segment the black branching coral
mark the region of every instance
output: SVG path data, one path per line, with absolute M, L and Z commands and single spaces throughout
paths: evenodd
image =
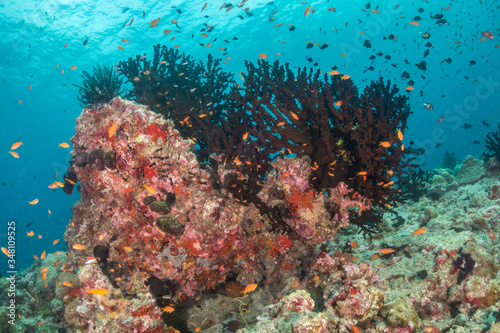
M 500 161 L 500 123 L 498 123 L 498 131 L 496 132 L 489 132 L 487 135 L 486 140 L 485 147 L 487 150 L 487 152 L 483 154 L 483 159 L 487 160 L 488 159 L 494 157 L 499 161 Z
M 121 87 L 123 83 L 123 80 L 119 78 L 117 73 L 113 71 L 113 68 L 105 65 L 101 66 L 98 63 L 93 69 L 92 75 L 85 71 L 84 70 L 81 76 L 83 80 L 82 86 L 72 84 L 79 88 L 79 95 L 78 99 L 82 106 L 97 107 L 103 104 L 107 104 L 114 98 L 121 94 Z
M 283 230 L 287 229 L 282 220 L 287 213 L 286 207 L 267 207 L 258 197 L 262 182 L 272 168 L 272 163 L 279 157 L 309 157 L 312 172 L 309 182 L 321 193 L 344 182 L 359 195 L 369 199 L 374 207 L 389 208 L 404 199 L 397 186 L 413 167 L 410 149 L 405 149 L 401 140 L 410 112 L 406 97 L 398 95 L 398 89 L 382 79 L 372 83 L 360 93 L 347 76 L 329 75 L 318 70 L 300 68 L 294 73 L 287 64 L 259 60 L 257 64 L 245 61 L 246 73 L 241 74 L 243 85 L 236 84 L 232 75 L 220 69 L 220 60 L 209 57 L 206 65 L 174 50 L 156 45 L 152 61 L 140 56 L 120 63 L 119 69 L 134 87 L 128 96 L 173 120 L 181 134 L 196 141 L 196 154 L 217 179 L 221 165 L 244 177 L 227 176 L 213 185 L 226 189 L 243 204 L 254 204 Z M 374 209 L 360 215 L 353 212 L 351 222 L 370 232 L 379 219 Z M 213 153 L 223 157 L 218 159 L 210 158 Z

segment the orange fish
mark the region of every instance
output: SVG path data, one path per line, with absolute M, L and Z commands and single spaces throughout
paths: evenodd
M 71 289 L 72 285 L 70 282 L 66 281 L 65 281 L 61 284 L 67 287 L 70 287 Z
M 65 74 L 64 73 L 64 69 L 61 70 L 61 75 Z
M 353 241 L 351 241 L 350 244 L 353 249 L 357 249 L 357 244 Z
M 341 107 L 343 102 L 342 101 L 338 101 L 334 103 L 336 104 L 335 105 L 340 107 L 340 105 Z
M 42 281 L 45 281 L 47 277 L 47 273 L 45 272 L 43 272 L 42 275 Z
M 445 119 L 445 115 L 442 116 L 442 117 L 438 119 L 437 123 L 439 124 L 440 123 Z
M 356 326 L 351 324 L 350 327 L 353 333 L 361 333 L 361 330 L 357 327 Z
M 209 47 L 213 44 L 212 43 L 209 43 L 205 44 L 205 47 Z
M 453 7 L 449 6 L 447 7 L 445 7 L 442 9 L 446 11 L 451 9 Z
M 46 256 L 46 251 L 44 250 L 40 257 L 40 259 L 42 259 L 43 260 Z
M 74 65 L 72 66 L 71 66 L 70 70 L 72 71 L 76 69 L 77 67 L 78 66 Z
M 390 143 L 386 141 L 382 142 L 380 142 L 380 146 L 387 148 L 390 147 Z
M 132 248 L 128 246 L 124 246 L 123 249 L 128 252 L 130 252 L 134 250 Z
M 12 143 L 11 150 L 15 150 L 16 149 L 22 145 L 23 145 L 22 141 L 18 142 L 15 142 L 13 145 Z
M 308 6 L 305 10 L 304 15 L 306 18 L 309 14 L 311 9 L 311 6 Z
M 51 210 L 48 210 L 49 215 L 52 215 Z
M 201 10 L 202 13 L 203 11 L 203 10 L 207 8 L 208 2 L 206 2 L 203 6 Z
M 72 247 L 77 250 L 85 250 L 85 246 L 81 244 L 74 244 Z
M 38 203 L 40 201 L 37 199 L 33 199 L 35 200 L 29 201 L 29 205 L 34 205 Z
M 158 19 L 153 20 L 149 23 L 150 27 L 150 28 L 155 27 L 156 27 L 158 23 L 161 19 L 162 18 L 158 18 Z
M 3 247 L 1 247 L 2 252 L 7 256 L 10 257 L 10 254 L 7 248 Z
M 55 239 L 53 242 L 53 245 L 56 245 L 59 241 L 59 239 Z
M 388 254 L 396 252 L 396 250 L 395 249 L 385 248 L 378 251 L 382 254 Z
M 57 183 L 56 185 L 56 182 L 54 182 L 50 184 L 49 183 L 48 188 L 54 190 L 58 188 L 59 187 Z
M 41 273 L 47 272 L 49 270 L 47 269 L 49 268 L 45 267 L 41 269 L 40 272 Z
M 39 234 L 38 237 L 40 239 L 44 238 L 43 237 L 43 236 Z
M 143 74 L 148 75 L 150 74 L 150 71 L 149 70 L 145 70 L 144 72 L 143 70 Z
M 19 100 L 18 103 L 21 104 L 23 103 L 23 100 Z
M 113 137 L 115 135 L 117 128 L 117 123 L 116 123 L 114 124 L 110 127 L 110 128 L 108 132 L 109 138 Z
M 409 24 L 411 25 L 420 26 L 420 24 L 416 21 L 410 21 Z
M 64 142 L 60 143 L 59 143 L 58 147 L 67 148 L 71 147 L 70 146 L 68 143 Z
M 240 293 L 243 293 L 245 297 L 246 295 L 246 294 L 255 290 L 257 286 L 257 284 L 250 284 L 245 287 L 245 289 Z
M 350 79 L 350 76 L 348 75 L 343 75 L 341 79 L 341 80 L 345 80 Z
M 266 59 L 267 57 L 267 55 L 263 53 L 262 53 L 260 54 L 259 55 L 259 59 Z
M 28 232 L 27 231 L 27 236 L 25 237 L 33 237 L 34 236 L 34 232 L 32 231 Z
M 490 228 L 488 231 L 487 231 L 490 237 L 493 241 L 497 241 L 497 239 L 495 235 Z
M 120 50 L 124 50 L 124 48 L 123 47 L 119 45 L 118 47 L 117 45 L 117 49 Z
M 95 289 L 84 291 L 82 292 L 84 293 L 88 293 L 98 295 L 106 295 L 110 293 L 109 289 L 101 288 L 99 289 Z
M 399 140 L 402 141 L 403 139 L 403 133 L 399 130 L 401 129 L 398 129 L 397 134 Z
M 64 43 L 66 44 L 62 47 L 66 48 L 68 45 L 68 43 Z
M 172 308 L 174 307 L 168 306 L 163 307 L 165 308 L 161 308 L 163 312 L 171 313 L 172 312 L 176 309 Z
M 128 43 L 130 41 L 126 39 L 122 39 L 123 44 L 124 43 Z
M 246 132 L 243 136 L 242 139 L 245 140 L 248 138 L 248 134 L 250 133 Z
M 299 120 L 299 118 L 295 113 L 290 111 L 291 116 L 296 120 Z
M 380 257 L 381 256 L 377 253 L 374 253 L 371 257 L 372 259 L 376 259 Z
M 143 186 L 149 193 L 154 194 L 156 193 L 156 190 L 152 187 L 148 185 L 143 185 Z
M 413 238 L 414 235 L 419 235 L 424 233 L 428 230 L 424 228 L 419 228 L 417 229 L 413 232 L 411 233 Z
M 333 70 L 329 72 L 328 75 L 339 75 L 339 71 L 335 70 Z
M 13 151 L 9 151 L 9 155 L 10 154 L 15 158 L 20 158 L 19 154 L 18 153 Z
M 414 87 L 412 86 L 408 86 L 404 89 L 407 91 L 413 91 L 414 89 Z
M 280 127 L 285 125 L 285 122 L 280 122 L 276 125 Z
M 365 171 L 361 171 L 363 172 L 358 172 L 357 175 L 359 175 L 363 176 L 367 175 L 367 172 Z

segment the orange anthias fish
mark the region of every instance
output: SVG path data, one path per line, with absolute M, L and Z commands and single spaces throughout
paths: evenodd
M 9 155 L 10 154 L 15 158 L 20 158 L 19 154 L 18 153 L 13 151 L 9 151 Z
M 37 199 L 33 199 L 35 200 L 29 201 L 29 205 L 35 205 L 40 201 Z
M 246 294 L 255 290 L 257 286 L 257 284 L 250 284 L 245 287 L 245 289 L 240 293 L 243 293 L 245 297 L 246 295 Z
M 10 254 L 7 248 L 3 247 L 1 247 L 2 252 L 7 256 L 10 257 Z
M 109 138 L 113 137 L 115 135 L 117 128 L 117 123 L 116 123 L 114 124 L 110 127 L 110 128 L 108 132 Z
M 397 131 L 398 140 L 399 139 L 401 142 L 403 139 L 403 134 L 399 128 Z
M 77 67 L 78 66 L 74 65 L 72 66 L 71 66 L 70 70 L 72 71 L 76 69 Z
M 56 245 L 59 241 L 59 239 L 55 239 L 53 242 L 53 245 Z
M 176 309 L 172 308 L 174 307 L 168 306 L 163 307 L 165 308 L 161 308 L 163 312 L 171 313 L 172 312 Z
M 428 230 L 425 228 L 418 228 L 418 229 L 411 233 L 412 237 L 415 235 L 420 235 L 426 232 Z
M 306 18 L 309 14 L 311 9 L 311 6 L 308 6 L 305 10 L 304 15 Z
M 58 147 L 67 148 L 71 147 L 70 146 L 68 143 L 64 142 L 60 143 L 59 143 Z
M 110 293 L 110 290 L 103 288 L 99 288 L 101 289 L 95 289 L 84 291 L 82 292 L 84 293 L 88 293 L 98 295 L 106 295 Z
M 46 256 L 46 251 L 44 250 L 40 257 L 40 259 L 42 259 L 43 260 Z
M 85 250 L 85 246 L 81 244 L 74 244 L 73 247 L 74 249 L 79 250 Z
M 380 142 L 380 146 L 387 148 L 390 147 L 390 143 L 386 141 L 382 142 Z
M 484 37 L 485 37 L 489 39 L 493 39 L 494 37 L 494 35 L 489 31 L 487 30 L 483 32 L 482 35 Z
M 353 241 L 351 241 L 350 244 L 353 249 L 357 249 L 357 244 Z
M 25 233 L 28 235 L 25 237 L 33 237 L 34 236 L 34 232 L 32 231 Z
M 396 250 L 395 249 L 385 248 L 378 251 L 382 254 L 388 254 L 396 252 Z
M 267 55 L 263 53 L 262 53 L 260 54 L 259 55 L 259 59 L 266 59 L 267 57 Z
M 361 333 L 361 330 L 357 327 L 356 326 L 351 324 L 350 327 L 353 333 Z
M 13 145 L 12 143 L 11 150 L 15 150 L 16 149 L 20 146 L 23 145 L 22 141 L 18 142 L 15 142 Z

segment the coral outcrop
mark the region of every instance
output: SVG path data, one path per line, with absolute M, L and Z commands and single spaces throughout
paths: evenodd
M 76 134 L 71 140 L 75 157 L 87 153 L 86 163 L 73 163 L 72 167 L 78 176 L 81 199 L 73 208 L 73 216 L 65 234 L 65 239 L 70 248 L 69 267 L 76 270 L 90 255 L 99 259 L 100 280 L 107 279 L 115 292 L 135 297 L 144 292 L 142 280 L 158 279 L 162 287 L 154 292 L 159 307 L 174 305 L 222 283 L 230 276 L 244 285 L 255 283 L 281 281 L 296 275 L 311 263 L 314 257 L 314 247 L 335 234 L 339 228 L 348 226 L 351 210 L 360 213 L 369 208 L 368 201 L 359 195 L 354 199 L 350 194 L 352 190 L 342 183 L 328 190 L 329 196 L 316 191 L 309 183 L 310 161 L 307 157 L 278 160 L 263 183 L 258 199 L 278 212 L 291 233 L 285 234 L 273 233 L 269 216 L 264 215 L 253 202 L 243 206 L 224 186 L 220 188 L 212 186 L 229 178 L 244 177 L 226 166 L 220 155 L 215 157 L 220 164 L 215 174 L 202 169 L 193 152 L 196 143 L 182 138 L 171 122 L 140 105 L 118 98 L 106 107 L 98 109 L 85 109 L 77 119 Z M 93 281 L 81 281 L 82 288 L 92 288 Z M 108 155 L 113 155 L 113 168 L 105 161 Z M 80 280 L 86 270 L 80 270 Z M 214 174 L 220 178 L 213 181 Z
M 282 211 L 263 202 L 260 197 L 264 182 L 279 157 L 308 157 L 310 165 L 308 181 L 316 191 L 321 192 L 343 183 L 354 190 L 352 195 L 367 198 L 371 206 L 389 209 L 402 200 L 397 186 L 412 168 L 412 149 L 405 148 L 402 139 L 410 112 L 406 97 L 398 95 L 398 89 L 382 79 L 372 83 L 359 93 L 347 75 L 329 75 L 316 70 L 301 68 L 295 73 L 286 65 L 259 60 L 257 64 L 246 62 L 246 73 L 242 73 L 243 87 L 236 83 L 230 74 L 221 70 L 220 61 L 209 56 L 207 63 L 193 61 L 191 57 L 157 44 L 152 58 L 139 56 L 121 62 L 118 69 L 133 87 L 127 98 L 133 98 L 173 121 L 183 138 L 196 141 L 195 153 L 199 162 L 211 173 L 214 186 L 226 189 L 242 205 L 254 204 L 273 223 L 273 230 L 290 233 L 291 229 L 284 222 Z M 362 212 L 349 211 L 351 223 L 358 225 L 364 232 L 373 232 L 380 218 L 375 209 Z M 227 169 L 235 173 L 218 180 Z M 213 153 L 219 155 L 219 159 L 210 157 Z

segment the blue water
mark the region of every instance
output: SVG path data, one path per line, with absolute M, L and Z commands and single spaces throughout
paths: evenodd
M 180 50 L 204 61 L 209 52 L 228 61 L 224 68 L 236 74 L 244 69 L 243 60 L 256 61 L 262 52 L 272 61 L 290 62 L 293 69 L 318 63 L 317 68 L 327 72 L 337 65 L 343 74 L 349 74 L 360 90 L 371 80 L 382 76 L 398 86 L 403 94 L 409 94 L 412 113 L 405 136 L 405 142 L 415 141 L 415 148 L 424 147 L 427 152 L 417 160 L 427 169 L 436 167 L 447 150 L 453 152 L 461 160 L 467 155 L 481 157 L 486 133 L 496 130 L 499 117 L 500 89 L 498 22 L 499 3 L 495 1 L 456 1 L 444 2 L 370 1 L 371 8 L 366 9 L 367 1 L 315 1 L 302 4 L 298 1 L 247 1 L 240 9 L 234 1 L 232 10 L 222 9 L 223 1 L 213 1 L 201 12 L 206 1 L 75 1 L 3 1 L 0 5 L 0 71 L 1 131 L 0 216 L 0 247 L 6 244 L 7 221 L 16 220 L 17 244 L 16 266 L 18 270 L 32 262 L 32 255 L 64 249 L 63 234 L 71 216 L 71 207 L 79 198 L 77 191 L 71 196 L 47 188 L 57 175 L 60 182 L 70 159 L 70 150 L 58 147 L 60 142 L 68 142 L 74 133 L 75 118 L 82 112 L 77 99 L 78 89 L 71 84 L 81 84 L 80 76 L 83 70 L 91 71 L 96 62 L 110 66 L 137 54 L 153 55 L 153 44 L 178 45 Z M 21 157 L 17 160 L 8 153 L 12 144 L 22 140 L 24 144 L 16 150 Z M 204 23 L 215 27 L 208 37 L 200 36 Z M 448 23 L 441 25 L 429 16 L 441 13 Z M 478 43 L 484 30 L 490 31 L 495 37 Z M 306 50 L 309 41 L 329 45 L 324 50 L 316 46 Z M 427 70 L 421 71 L 414 64 L 426 60 Z M 410 93 L 404 92 L 411 78 L 415 90 Z M 421 16 L 420 26 L 410 25 L 415 16 Z M 149 28 L 149 22 L 161 17 L 157 27 Z M 433 103 L 434 110 L 425 109 L 423 103 Z M 304 13 L 309 4 L 313 10 L 306 18 Z M 362 46 L 366 38 L 371 42 L 372 48 Z M 410 79 L 401 79 L 403 71 L 410 73 Z M 39 198 L 39 203 L 32 206 L 27 202 Z M 25 237 L 28 231 L 34 231 L 35 237 Z M 427 32 L 432 36 L 428 40 L 421 37 Z M 439 63 L 451 57 L 452 63 Z M 0 272 L 6 272 L 6 266 L 2 263 Z M 221 51 L 219 47 L 227 47 L 226 55 Z M 51 244 L 57 238 L 62 240 L 56 245 Z M 164 29 L 173 30 L 167 35 L 163 34 Z M 469 129 L 462 128 L 466 123 L 473 126 Z M 424 59 L 425 49 L 431 50 Z M 246 7 L 253 16 L 244 13 Z M 386 37 L 398 36 L 394 41 Z M 436 123 L 444 115 L 443 123 Z M 211 47 L 200 46 L 211 42 Z M 429 41 L 434 47 L 425 47 Z M 289 23 L 296 28 L 291 32 Z M 481 144 L 471 144 L 475 139 Z

